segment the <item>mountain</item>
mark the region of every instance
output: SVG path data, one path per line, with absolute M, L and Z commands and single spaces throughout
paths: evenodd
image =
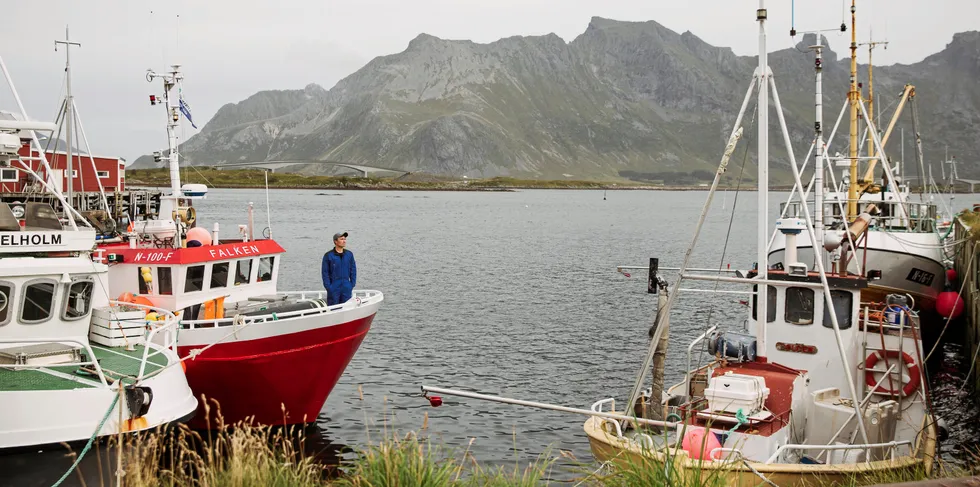
M 567 43 L 555 35 L 505 38 L 489 44 L 440 39 L 423 33 L 411 41 L 404 52 L 376 58 L 328 90 L 312 83 L 302 90 L 262 91 L 239 103 L 224 105 L 201 131 L 182 144 L 181 153 L 186 163 L 207 165 L 270 160 L 323 160 L 449 175 L 477 177 L 504 175 L 534 178 L 613 178 L 621 175 L 714 170 L 757 62 L 754 56 L 736 56 L 731 49 L 709 45 L 690 32 L 679 34 L 655 22 L 623 22 L 595 17 L 582 35 Z M 980 32 L 958 33 L 944 50 L 914 64 L 875 67 L 875 100 L 883 109 L 880 125 L 885 126 L 904 83 L 914 83 L 926 160 L 939 162 L 946 143 L 961 162 L 960 175 L 980 174 L 980 145 L 975 136 L 980 104 Z M 775 52 L 769 56 L 797 159 L 802 160 L 813 135 L 813 55 L 806 49 L 817 40 L 808 35 L 793 48 Z M 824 48 L 825 126 L 828 134 L 846 97 L 849 61 Z M 745 163 L 747 181 L 754 163 L 755 117 L 750 109 L 739 150 L 732 157 L 730 177 Z M 774 177 L 785 181 L 790 172 L 776 116 L 770 117 Z M 909 173 L 915 172 L 911 127 L 907 114 L 899 126 L 906 127 Z M 847 122 L 845 118 L 832 151 L 843 151 Z M 308 164 L 303 171 L 324 173 L 333 166 Z M 133 167 L 152 167 L 152 158 L 139 158 Z M 897 137 L 889 145 L 898 157 Z M 862 65 L 859 76 L 865 79 L 868 67 Z

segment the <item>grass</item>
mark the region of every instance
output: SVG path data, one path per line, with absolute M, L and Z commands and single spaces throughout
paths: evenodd
M 201 433 L 190 430 L 184 426 L 130 436 L 123 445 L 124 484 L 133 487 L 266 487 L 320 487 L 475 487 L 561 485 L 604 487 L 662 486 L 691 487 L 721 487 L 729 484 L 722 471 L 683 472 L 669 460 L 664 465 L 647 458 L 639 460 L 618 459 L 596 468 L 595 464 L 580 462 L 569 454 L 552 455 L 550 450 L 522 466 L 518 460 L 511 466 L 487 467 L 479 464 L 469 451 L 473 441 L 462 451 L 441 447 L 415 432 L 402 436 L 390 433 L 380 442 L 370 444 L 336 467 L 322 465 L 304 452 L 305 440 L 302 428 L 265 427 L 243 422 L 230 427 L 219 420 L 216 430 Z M 861 485 L 886 484 L 926 479 L 923 471 L 886 473 L 871 479 L 862 479 Z M 969 469 L 937 472 L 944 477 L 980 474 L 980 455 L 974 452 Z M 115 485 L 113 473 L 106 472 L 102 485 Z M 558 465 L 561 456 L 572 458 L 572 465 Z M 556 473 L 567 480 L 553 480 Z M 852 479 L 845 486 L 858 484 Z
M 531 180 L 502 177 L 482 179 L 459 179 L 422 175 L 400 179 L 369 177 L 315 176 L 293 173 L 269 173 L 268 178 L 269 188 L 323 189 L 428 190 L 481 191 L 516 189 L 642 189 L 665 188 L 661 186 L 637 183 L 572 180 Z M 182 171 L 182 182 L 206 184 L 211 187 L 246 188 L 265 187 L 265 171 L 253 169 L 220 170 L 206 167 Z M 130 186 L 146 186 L 169 187 L 169 171 L 165 169 L 127 169 L 127 181 Z

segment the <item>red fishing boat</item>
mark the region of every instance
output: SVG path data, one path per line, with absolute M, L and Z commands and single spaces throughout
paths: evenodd
M 181 319 L 177 345 L 179 355 L 185 360 L 188 382 L 196 395 L 205 399 L 191 424 L 195 427 L 214 427 L 218 402 L 222 418 L 227 424 L 252 417 L 257 424 L 291 424 L 313 422 L 364 338 L 384 298 L 380 291 L 356 290 L 348 302 L 329 306 L 326 291 L 288 292 L 276 291 L 283 248 L 270 237 L 254 239 L 252 208 L 249 204 L 247 219 L 234 239 L 219 239 L 219 226 L 215 224 L 212 231 L 197 226 L 193 201 L 207 196 L 206 186 L 180 183 L 176 129 L 182 116 L 189 118 L 191 113 L 182 99 L 172 100 L 182 80 L 178 65 L 166 74 L 147 73 L 147 80 L 162 79 L 165 86 L 161 97 L 151 96 L 151 103 L 166 109 L 169 150 L 168 157 L 171 177 L 171 192 L 161 198 L 157 215 L 134 215 L 127 231 L 102 242 L 98 248 L 109 263 L 110 293 L 126 300 L 174 311 Z

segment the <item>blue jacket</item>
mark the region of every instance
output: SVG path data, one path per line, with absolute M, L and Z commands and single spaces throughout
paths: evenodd
M 329 290 L 353 289 L 356 284 L 356 263 L 352 252 L 345 249 L 343 253 L 338 254 L 335 249 L 332 249 L 324 254 L 321 266 L 321 276 L 325 289 Z

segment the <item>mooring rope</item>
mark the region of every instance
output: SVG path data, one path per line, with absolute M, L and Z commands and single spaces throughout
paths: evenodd
M 119 399 L 120 394 L 114 394 L 113 401 L 93 434 L 81 452 L 77 457 L 74 463 L 52 487 L 57 487 L 65 481 L 66 479 L 77 467 L 86 454 L 90 449 L 115 407 Z M 121 381 L 119 386 L 122 387 Z

